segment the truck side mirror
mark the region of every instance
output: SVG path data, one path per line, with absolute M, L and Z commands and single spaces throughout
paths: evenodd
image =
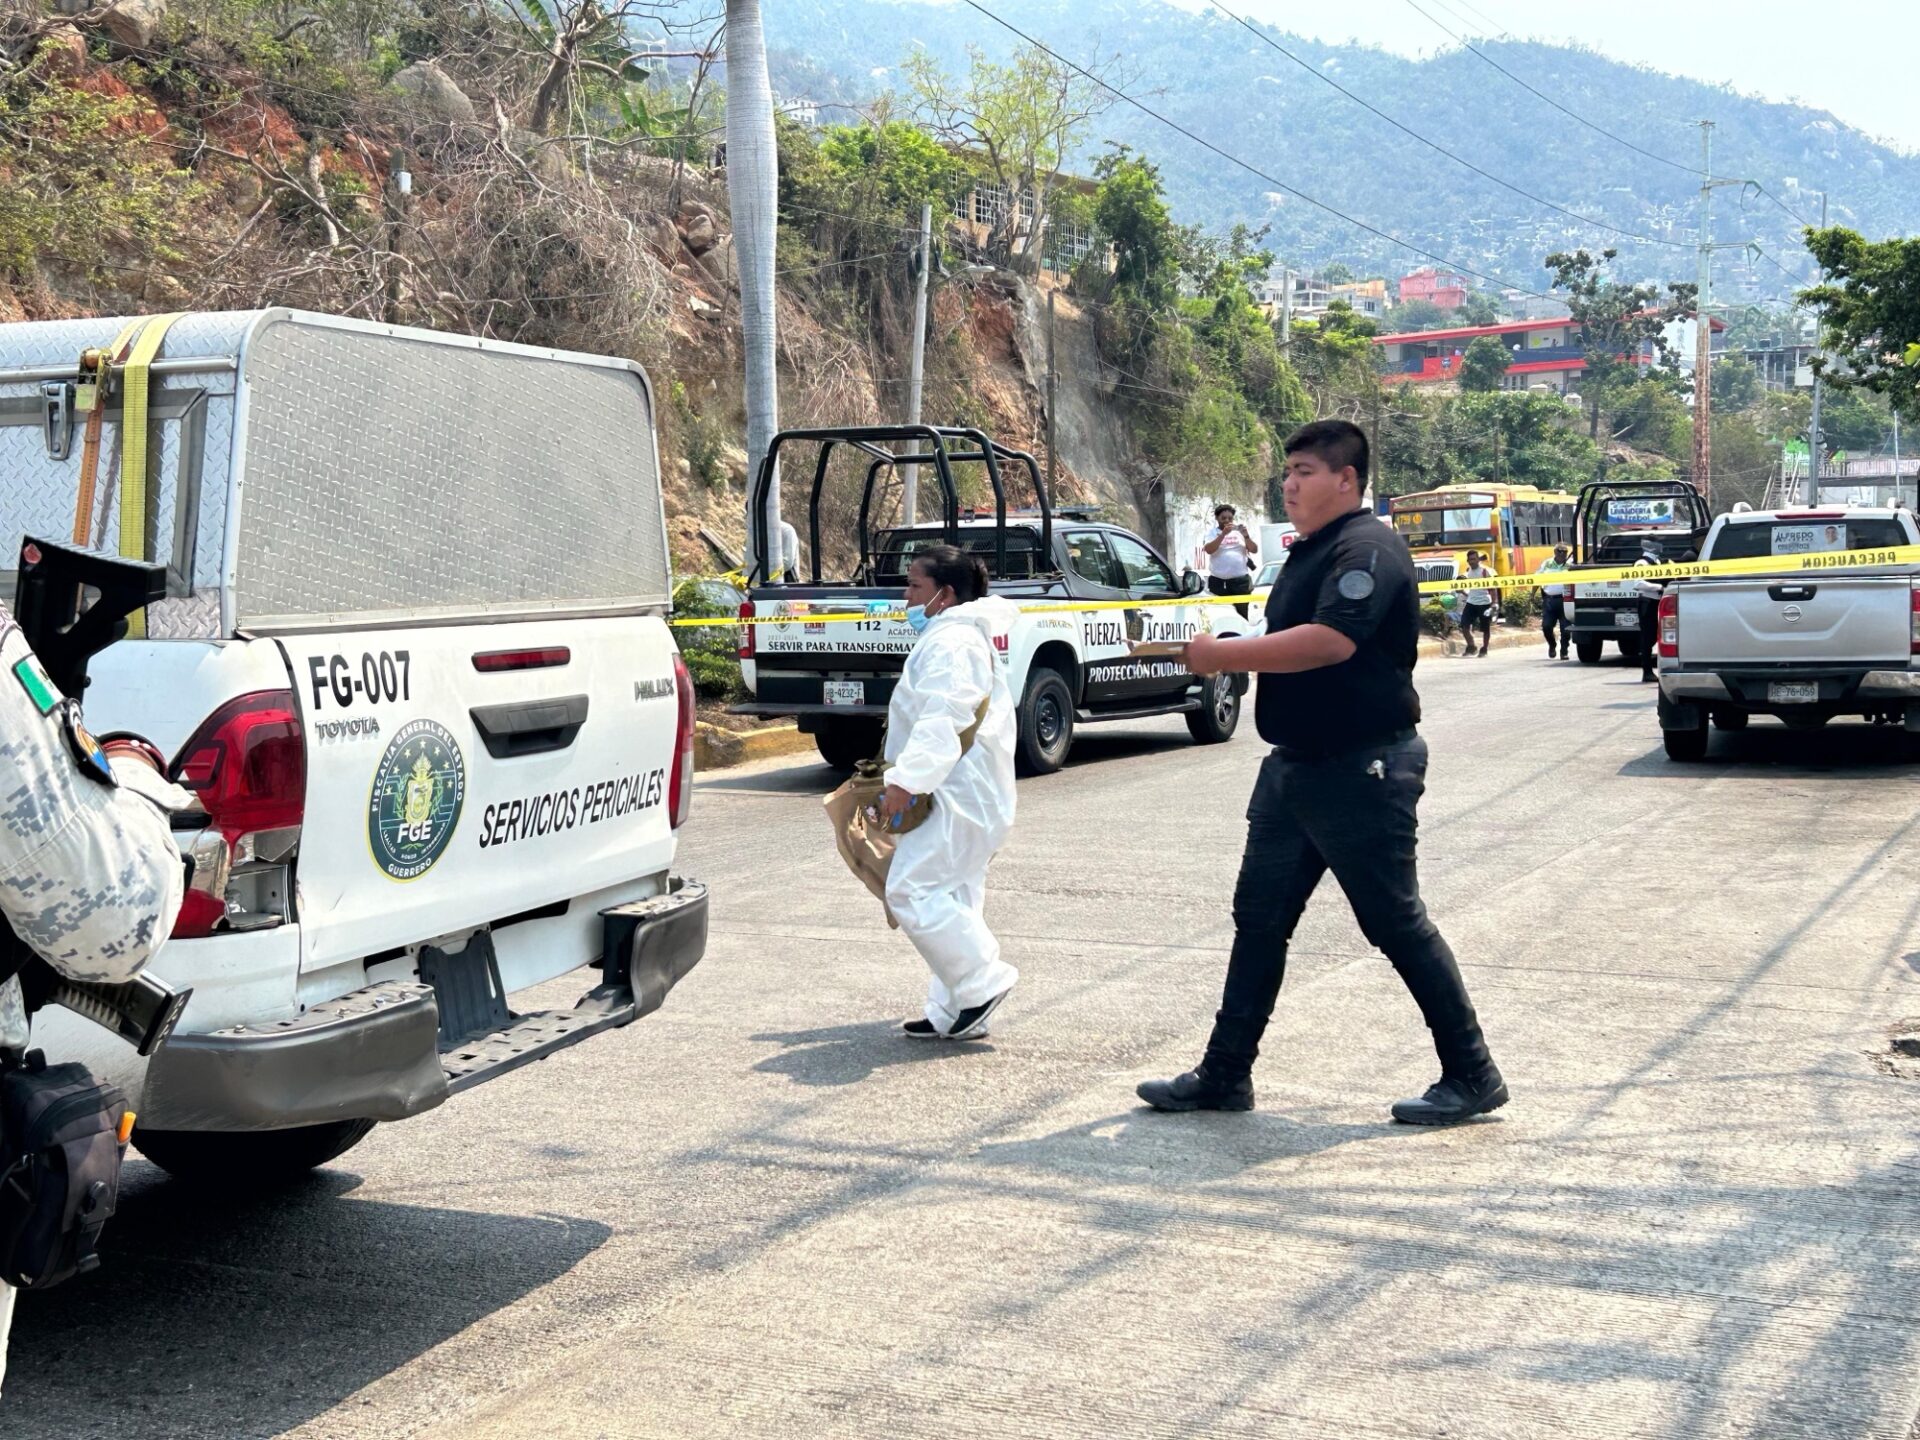
M 1182 597 L 1190 597 L 1202 593 L 1206 587 L 1203 579 L 1194 569 L 1188 568 L 1183 571 L 1181 579 L 1180 593 Z

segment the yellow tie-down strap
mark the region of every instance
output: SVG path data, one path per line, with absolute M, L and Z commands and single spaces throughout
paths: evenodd
M 124 327 L 110 347 L 103 351 L 90 350 L 81 357 L 79 368 L 80 379 L 76 387 L 76 408 L 88 414 L 83 439 L 72 536 L 75 547 L 88 548 L 92 542 L 93 515 L 96 496 L 98 461 L 107 396 L 113 368 L 126 360 L 130 343 L 144 322 L 136 320 Z
M 1829 551 L 1702 562 L 1581 569 L 1423 582 L 1416 587 L 1421 594 L 1449 594 L 1471 589 L 1512 590 L 1621 581 L 1664 581 L 1727 576 L 1802 576 L 1815 573 L 1848 572 L 1892 566 L 1920 566 L 1920 545 L 1861 550 Z M 905 610 L 874 601 L 872 610 L 849 610 L 850 602 L 823 598 L 785 602 L 787 613 L 752 617 L 678 618 L 669 622 L 676 628 L 732 627 L 791 624 L 823 625 L 904 619 Z M 1234 596 L 1205 595 L 1166 599 L 1099 601 L 1048 601 L 1020 604 L 1020 613 L 1050 614 L 1179 607 L 1238 605 L 1263 602 L 1270 591 Z
M 150 367 L 171 327 L 181 318 L 180 312 L 157 316 L 147 321 L 134 342 L 123 369 L 121 431 L 122 464 L 119 523 L 119 547 L 122 558 L 146 561 L 148 478 L 148 426 Z M 145 609 L 129 615 L 127 635 L 134 637 L 145 635 Z

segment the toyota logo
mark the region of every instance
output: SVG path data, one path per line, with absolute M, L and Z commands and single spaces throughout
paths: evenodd
M 1790 604 L 1784 607 L 1781 613 L 1784 620 L 1790 623 L 1797 623 L 1802 617 L 1802 612 L 1799 606 Z

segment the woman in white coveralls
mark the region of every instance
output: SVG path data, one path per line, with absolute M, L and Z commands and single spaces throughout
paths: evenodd
M 915 794 L 933 796 L 932 812 L 922 824 L 900 836 L 888 875 L 886 899 L 889 910 L 933 972 L 923 1017 L 903 1027 L 913 1038 L 962 1040 L 984 1038 L 992 1015 L 1018 978 L 984 920 L 986 871 L 1015 816 L 1015 709 L 998 656 L 1019 610 L 1010 600 L 988 594 L 988 575 L 982 560 L 942 544 L 917 554 L 908 569 L 907 620 L 920 633 L 891 697 L 886 735 L 883 810 L 890 817 L 904 813 Z M 962 738 L 979 721 L 970 745 Z

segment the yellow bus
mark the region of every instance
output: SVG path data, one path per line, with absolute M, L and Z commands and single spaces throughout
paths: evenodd
M 1464 572 L 1468 549 L 1481 550 L 1490 569 L 1497 575 L 1532 573 L 1551 556 L 1555 544 L 1573 545 L 1577 500 L 1575 495 L 1504 484 L 1456 484 L 1417 494 L 1390 497 L 1389 521 L 1408 544 L 1416 561 L 1452 558 Z

